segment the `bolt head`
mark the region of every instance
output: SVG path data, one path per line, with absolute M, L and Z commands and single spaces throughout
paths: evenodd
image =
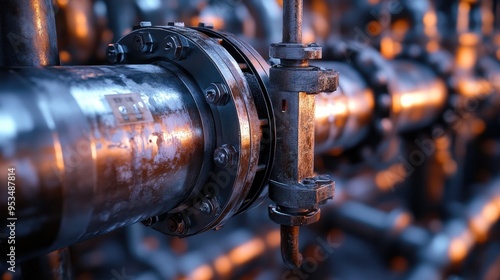
M 185 222 L 183 218 L 180 214 L 175 214 L 177 215 L 170 216 L 167 220 L 167 228 L 170 232 L 180 234 L 184 234 L 187 230 L 186 222 Z
M 143 224 L 149 227 L 155 224 L 159 221 L 159 217 L 157 216 L 153 216 L 155 217 L 151 217 L 147 219 L 142 222 Z
M 169 36 L 164 39 L 164 41 L 163 45 L 168 58 L 172 60 L 181 60 L 185 58 L 186 58 L 189 47 L 187 40 L 180 38 L 177 36 Z
M 236 150 L 233 146 L 229 145 L 223 145 L 215 150 L 213 158 L 216 165 L 222 168 L 231 167 L 235 165 L 237 160 L 237 154 Z
M 198 27 L 202 27 L 212 29 L 214 28 L 214 25 L 211 23 L 200 22 L 198 25 Z
M 142 50 L 144 46 L 144 40 L 142 36 L 138 34 L 133 37 L 133 47 L 135 50 L 142 51 Z
M 205 97 L 207 102 L 211 104 L 218 105 L 226 105 L 229 100 L 229 93 L 226 86 L 224 84 L 216 83 L 211 83 L 205 90 Z
M 121 45 L 117 44 L 109 44 L 106 52 L 107 60 L 111 63 L 119 63 L 123 61 L 124 57 L 124 53 L 123 48 Z
M 169 26 L 184 27 L 185 25 L 185 23 L 183 22 L 168 22 L 167 25 Z
M 199 210 L 203 213 L 210 214 L 212 211 L 212 207 L 210 203 L 206 201 L 204 202 L 202 202 L 199 208 Z
M 315 176 L 314 180 L 316 184 L 327 184 L 332 182 L 329 175 L 320 175 L 316 177 Z
M 222 166 L 226 166 L 228 163 L 228 157 L 227 153 L 224 152 L 226 151 L 217 151 L 214 156 L 214 160 L 217 165 Z

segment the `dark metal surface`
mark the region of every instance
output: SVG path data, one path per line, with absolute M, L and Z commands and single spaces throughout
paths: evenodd
M 41 256 L 22 262 L 21 269 L 23 272 L 23 279 L 41 279 L 64 280 L 69 280 L 74 279 L 72 272 L 71 262 L 69 249 L 67 247 L 52 252 L 46 255 Z
M 53 9 L 52 0 L 20 0 L 18 1 L 2 1 L 0 12 L 0 66 L 51 66 L 59 64 L 59 55 L 57 45 L 57 36 Z

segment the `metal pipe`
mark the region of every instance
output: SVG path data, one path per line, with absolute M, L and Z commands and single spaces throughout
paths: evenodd
M 291 226 L 281 225 L 280 233 L 281 237 L 281 254 L 285 265 L 289 268 L 296 268 L 301 266 L 303 258 L 299 250 L 299 239 L 298 241 L 299 233 L 299 226 Z
M 395 77 L 389 80 L 388 87 L 392 99 L 391 112 L 391 119 L 396 130 L 401 133 L 412 131 L 423 128 L 429 125 L 438 118 L 446 104 L 448 95 L 446 84 L 429 68 L 414 61 L 397 60 L 390 62 Z
M 342 77 L 339 83 L 339 89 L 333 93 L 321 93 L 316 97 L 315 120 L 315 153 L 320 154 L 336 149 L 346 149 L 351 148 L 360 142 L 369 133 L 369 127 L 376 117 L 375 106 L 375 98 L 374 94 L 358 71 L 348 64 L 336 62 L 322 61 L 315 64 L 324 67 L 330 67 L 338 70 Z M 417 62 L 404 60 L 396 60 L 388 63 L 388 70 L 392 71 L 387 82 L 387 87 L 390 101 L 387 105 L 394 128 L 398 133 L 405 133 L 424 128 L 434 122 L 440 115 L 446 104 L 448 93 L 445 83 L 433 73 L 431 69 Z
M 331 151 L 333 149 L 347 149 L 352 147 L 362 141 L 369 131 L 369 126 L 374 117 L 375 103 L 375 98 L 372 90 L 367 85 L 360 74 L 351 66 L 345 63 L 331 62 L 320 62 L 319 65 L 325 67 L 330 67 L 337 70 L 341 73 L 342 78 L 339 82 L 339 87 L 335 93 L 321 93 L 316 96 L 315 109 L 315 154 L 320 154 Z
M 283 43 L 302 43 L 302 29 L 303 7 L 303 0 L 284 0 L 283 3 Z
M 52 4 L 52 0 L 19 0 L 17 1 L 2 1 L 2 7 L 0 11 L 0 66 L 53 66 L 59 64 L 59 56 L 57 46 L 57 35 L 54 14 Z
M 182 203 L 199 183 L 209 176 L 201 171 L 203 166 L 211 164 L 212 157 L 205 155 L 214 149 L 211 143 L 214 137 L 205 122 L 212 120 L 206 104 L 195 100 L 193 96 L 204 96 L 191 81 L 161 67 L 149 65 L 125 66 L 50 68 L 23 68 L 0 71 L 0 120 L 2 127 L 0 134 L 0 166 L 4 169 L 15 168 L 15 210 L 12 217 L 16 217 L 16 253 L 18 257 L 46 252 L 167 212 Z M 0 193 L 0 205 L 7 210 L 7 191 Z M 2 251 L 7 245 L 4 238 L 9 234 L 5 226 L 2 230 Z M 8 174 L 4 172 L 0 177 L 6 183 Z M 7 213 L 1 212 L 4 220 Z

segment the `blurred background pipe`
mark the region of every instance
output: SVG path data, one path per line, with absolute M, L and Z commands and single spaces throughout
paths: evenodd
M 2 1 L 0 12 L 0 66 L 53 66 L 59 64 L 59 55 L 57 45 L 57 34 L 53 9 L 52 0 L 20 0 L 18 1 Z

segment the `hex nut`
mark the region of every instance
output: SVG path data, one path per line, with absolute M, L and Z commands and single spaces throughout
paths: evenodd
M 204 91 L 205 96 L 206 100 L 209 104 L 218 105 L 224 105 L 228 103 L 229 99 L 229 93 L 228 89 L 226 85 L 221 83 L 211 83 Z
M 107 50 L 106 54 L 108 62 L 113 63 L 119 63 L 123 62 L 124 58 L 124 53 L 125 53 L 123 48 L 120 44 L 116 43 L 118 44 L 109 44 Z
M 178 36 L 169 36 L 164 39 L 163 45 L 164 49 L 166 52 L 166 56 L 171 60 L 182 60 L 186 58 L 188 54 L 189 50 L 189 44 L 187 40 Z
M 233 146 L 225 144 L 215 150 L 213 158 L 216 165 L 222 168 L 231 167 L 235 165 L 237 161 L 238 154 L 236 150 Z

